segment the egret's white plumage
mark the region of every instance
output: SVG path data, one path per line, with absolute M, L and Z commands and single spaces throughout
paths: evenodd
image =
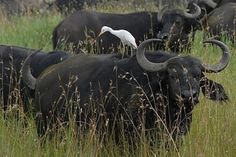
M 104 33 L 107 32 L 107 31 L 116 36 L 120 39 L 123 45 L 127 45 L 133 47 L 131 48 L 137 49 L 137 45 L 135 41 L 135 39 L 131 33 L 126 30 L 123 29 L 119 30 L 114 30 L 111 28 L 107 26 L 103 26 L 99 35 L 99 36 Z

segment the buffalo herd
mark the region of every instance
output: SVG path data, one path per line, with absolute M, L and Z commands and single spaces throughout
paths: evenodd
M 126 14 L 119 14 L 105 13 L 82 10 L 77 11 L 67 17 L 61 22 L 58 25 L 54 30 L 52 39 L 53 41 L 53 48 L 56 49 L 62 47 L 67 51 L 70 50 L 77 52 L 77 50 L 83 47 L 90 48 L 93 50 L 98 47 L 99 53 L 109 53 L 116 52 L 120 45 L 120 41 L 115 37 L 108 33 L 106 33 L 99 37 L 97 37 L 103 25 L 110 26 L 115 29 L 124 29 L 129 31 L 135 38 L 138 43 L 144 41 L 144 39 L 153 38 L 158 38 L 163 39 L 164 42 L 160 46 L 169 48 L 172 52 L 177 52 L 183 47 L 188 48 L 189 34 L 195 32 L 198 26 L 197 18 L 201 13 L 201 9 L 197 4 L 193 3 L 192 13 L 187 12 L 181 9 L 171 7 L 163 7 L 160 12 L 138 12 Z M 94 44 L 95 43 L 95 48 L 93 48 Z M 98 42 L 94 42 L 95 40 Z
M 69 122 L 74 120 L 79 134 L 87 134 L 92 130 L 101 137 L 112 137 L 120 144 L 122 136 L 129 140 L 137 139 L 142 131 L 147 135 L 165 130 L 173 140 L 177 141 L 187 134 L 190 128 L 192 120 L 192 112 L 199 101 L 200 91 L 208 99 L 220 101 L 225 101 L 229 99 L 223 86 L 207 77 L 205 73 L 219 73 L 226 68 L 230 60 L 230 51 L 227 45 L 220 41 L 223 37 L 235 43 L 236 19 L 236 5 L 235 0 L 156 0 L 158 11 L 154 12 L 146 11 L 123 14 L 113 13 L 106 13 L 81 9 L 85 2 L 89 4 L 101 2 L 96 0 L 70 1 L 55 0 L 41 2 L 49 4 L 56 3 L 61 10 L 73 6 L 76 11 L 66 17 L 54 28 L 52 35 L 53 51 L 45 52 L 39 49 L 31 49 L 14 46 L 0 45 L 0 79 L 1 107 L 4 112 L 8 110 L 12 104 L 22 104 L 24 113 L 35 116 L 37 132 L 39 137 L 47 137 L 48 134 L 54 135 L 60 125 L 66 126 Z M 211 39 L 203 41 L 221 48 L 222 55 L 217 64 L 208 64 L 195 57 L 191 57 L 191 44 L 194 39 L 196 31 L 204 31 Z M 124 29 L 130 32 L 134 37 L 138 46 L 133 55 L 125 55 L 120 52 L 122 45 L 120 39 L 107 32 L 99 36 L 102 26 L 108 26 L 114 29 Z M 0 4 L 8 5 L 18 2 L 13 0 L 6 1 L 0 0 Z M 187 51 L 188 55 L 178 54 Z
M 181 52 L 184 50 L 191 51 L 191 43 L 194 39 L 195 33 L 198 30 L 203 30 L 207 33 L 208 37 L 218 37 L 218 39 L 225 36 L 234 43 L 235 39 L 235 15 L 236 13 L 234 0 L 224 0 L 217 2 L 219 3 L 209 0 L 189 0 L 189 3 L 182 5 L 183 1 L 177 0 L 175 5 L 171 5 L 174 1 L 163 1 L 166 3 L 160 3 L 158 12 L 137 12 L 125 14 L 104 13 L 100 12 L 81 10 L 76 11 L 61 21 L 55 28 L 53 32 L 52 43 L 53 41 L 53 49 L 62 49 L 66 51 L 72 51 L 77 54 L 80 49 L 86 48 L 84 49 L 88 52 L 94 51 L 97 53 L 110 53 L 117 52 L 118 47 L 122 46 L 119 39 L 109 33 L 99 36 L 98 35 L 103 25 L 112 27 L 114 29 L 124 29 L 129 31 L 135 38 L 137 43 L 139 43 L 149 38 L 158 38 L 163 40 L 163 42 L 158 44 L 158 47 L 164 50 L 169 50 L 176 53 Z

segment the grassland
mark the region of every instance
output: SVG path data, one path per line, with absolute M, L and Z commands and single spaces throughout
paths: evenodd
M 29 124 L 27 128 L 25 128 L 13 118 L 4 121 L 2 113 L 0 113 L 0 157 L 24 157 L 28 156 L 43 157 L 67 157 L 78 156 L 82 157 L 97 156 L 101 157 L 120 156 L 130 156 L 145 157 L 149 156 L 174 157 L 178 156 L 185 157 L 234 157 L 236 153 L 236 90 L 235 86 L 236 82 L 233 78 L 236 78 L 236 49 L 229 42 L 228 44 L 231 50 L 231 60 L 227 69 L 220 73 L 216 74 L 208 74 L 208 77 L 220 83 L 225 87 L 226 91 L 230 98 L 230 101 L 226 103 L 220 103 L 209 100 L 201 95 L 199 103 L 194 110 L 193 115 L 193 122 L 189 134 L 185 136 L 182 146 L 177 150 L 167 150 L 160 148 L 150 149 L 147 144 L 142 144 L 138 150 L 134 152 L 130 152 L 126 150 L 121 153 L 118 148 L 111 142 L 106 148 L 90 137 L 80 141 L 74 137 L 73 130 L 67 130 L 62 140 L 54 139 L 47 142 L 42 148 L 36 134 L 36 130 L 33 118 L 28 118 Z M 52 50 L 51 35 L 53 29 L 63 16 L 57 13 L 52 13 L 44 15 L 29 15 L 21 17 L 15 17 L 7 18 L 1 14 L 0 21 L 0 44 L 14 45 L 36 49 L 41 48 L 46 51 Z M 196 39 L 193 46 L 191 55 L 198 57 L 206 62 L 215 63 L 220 55 L 219 50 L 210 46 L 203 47 L 202 42 L 202 33 L 198 32 Z M 127 12 L 135 10 L 143 10 L 139 8 L 130 8 L 125 5 L 119 10 L 113 6 L 105 7 L 100 6 L 99 10 L 118 12 Z M 98 9 L 94 7 L 88 9 Z

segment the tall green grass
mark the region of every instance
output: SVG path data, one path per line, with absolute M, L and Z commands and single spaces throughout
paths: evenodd
M 79 140 L 75 137 L 73 127 L 65 131 L 62 138 L 55 138 L 50 141 L 46 141 L 44 146 L 41 145 L 36 133 L 36 130 L 33 117 L 28 118 L 29 123 L 26 128 L 14 118 L 4 119 L 2 113 L 0 113 L 0 157 L 21 157 L 25 156 L 48 157 L 58 156 L 56 157 L 75 156 L 85 157 L 94 156 L 104 157 L 117 156 L 130 156 L 145 157 L 149 156 L 174 157 L 178 156 L 189 157 L 234 157 L 236 153 L 236 91 L 235 87 L 236 81 L 236 59 L 235 57 L 236 49 L 230 46 L 231 52 L 231 60 L 229 65 L 223 72 L 216 74 L 205 74 L 210 78 L 222 84 L 225 88 L 231 100 L 226 103 L 222 103 L 211 101 L 201 95 L 200 102 L 195 108 L 193 114 L 193 120 L 189 134 L 184 137 L 182 145 L 177 150 L 168 150 L 156 147 L 152 148 L 146 143 L 142 143 L 136 151 L 131 151 L 117 147 L 112 141 L 105 146 L 100 143 L 94 138 L 89 137 Z M 3 17 L 0 20 L 0 44 L 14 45 L 36 49 L 41 48 L 48 51 L 52 49 L 51 36 L 53 28 L 59 23 L 63 16 L 59 14 L 50 14 L 46 15 L 37 15 L 18 17 L 11 17 L 10 19 Z M 203 48 L 202 39 L 202 33 L 198 32 L 193 46 L 191 55 L 201 58 L 204 62 L 208 62 L 212 63 L 216 62 L 221 55 L 219 49 L 208 45 Z M 103 10 L 109 11 L 112 7 L 107 7 Z M 113 11 L 113 7 L 112 12 L 118 12 L 119 9 Z M 126 11 L 128 12 L 136 9 L 131 9 Z
M 14 45 L 31 48 L 35 48 L 36 49 L 41 48 L 45 50 L 51 50 L 52 48 L 52 40 L 51 42 L 53 28 L 57 25 L 62 18 L 62 15 L 58 14 L 54 14 L 52 15 L 37 15 L 18 17 L 14 17 L 2 18 L 0 22 L 1 23 L 0 34 L 0 42 L 1 44 Z

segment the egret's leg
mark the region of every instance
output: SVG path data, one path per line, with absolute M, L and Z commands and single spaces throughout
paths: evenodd
M 131 51 L 131 56 L 133 56 L 135 54 L 136 48 L 135 49 L 132 45 L 132 47 L 130 47 Z
M 124 43 L 122 41 L 122 58 L 124 58 L 126 52 L 126 48 Z

